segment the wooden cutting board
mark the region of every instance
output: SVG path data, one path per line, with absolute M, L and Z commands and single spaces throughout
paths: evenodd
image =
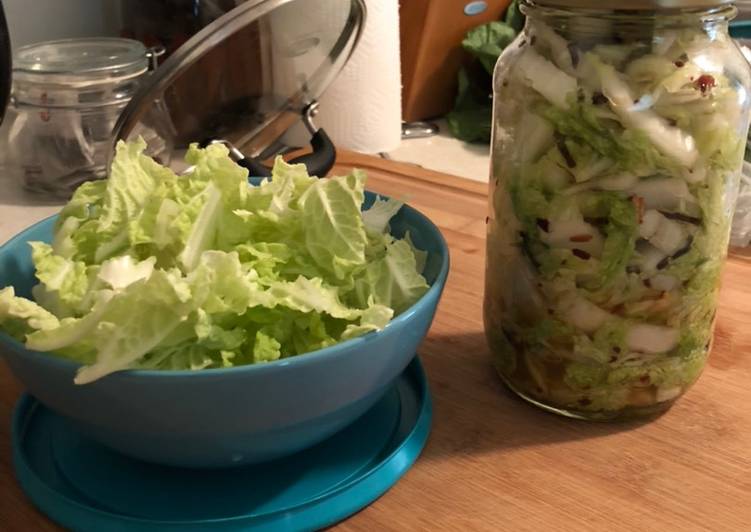
M 432 328 L 419 353 L 427 370 L 434 401 L 433 433 L 421 458 L 397 485 L 369 507 L 336 527 L 344 531 L 402 530 L 573 531 L 751 531 L 751 327 L 751 265 L 740 255 L 732 256 L 726 268 L 714 350 L 707 369 L 695 387 L 666 414 L 650 423 L 595 424 L 560 418 L 537 410 L 510 395 L 495 376 L 483 335 L 481 313 L 484 270 L 484 238 L 487 194 L 486 185 L 375 158 L 345 153 L 340 155 L 337 174 L 355 166 L 369 171 L 369 189 L 405 199 L 437 222 L 451 247 L 452 267 L 444 296 Z M 11 411 L 20 391 L 4 365 L 0 365 L 0 531 L 59 530 L 31 506 L 12 477 L 9 429 Z

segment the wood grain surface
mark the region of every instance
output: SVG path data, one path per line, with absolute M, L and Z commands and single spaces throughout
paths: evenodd
M 654 421 L 602 424 L 568 420 L 538 410 L 514 398 L 499 381 L 492 369 L 482 330 L 481 305 L 484 271 L 486 185 L 365 156 L 341 153 L 336 173 L 355 166 L 369 171 L 369 189 L 406 199 L 438 223 L 451 248 L 452 266 L 448 284 L 431 332 L 419 350 L 428 374 L 434 400 L 433 433 L 420 459 L 398 484 L 369 507 L 334 528 L 344 531 L 404 530 L 553 531 L 751 531 L 751 332 L 751 266 L 746 258 L 733 254 L 726 268 L 714 350 L 708 366 L 698 383 L 667 413 Z M 13 478 L 9 432 L 11 410 L 21 390 L 4 366 L 0 364 L 0 531 L 59 530 L 30 505 Z

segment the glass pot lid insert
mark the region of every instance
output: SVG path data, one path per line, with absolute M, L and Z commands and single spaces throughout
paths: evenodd
M 177 149 L 181 149 L 191 142 L 207 142 L 222 138 L 248 157 L 257 157 L 292 125 L 303 117 L 309 121 L 316 101 L 341 70 L 355 48 L 363 26 L 366 12 L 363 0 L 247 0 L 211 23 L 193 36 L 169 57 L 142 86 L 124 111 L 114 129 L 114 140 L 131 139 L 147 131 L 169 138 Z

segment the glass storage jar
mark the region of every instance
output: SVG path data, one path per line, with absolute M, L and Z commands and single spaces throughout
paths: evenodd
M 745 59 L 728 35 L 728 22 L 737 12 L 731 3 L 719 0 L 614 0 L 525 0 L 521 9 L 528 16 L 523 32 L 501 57 L 495 69 L 492 156 L 484 313 L 486 333 L 499 375 L 513 391 L 528 401 L 553 412 L 573 417 L 601 420 L 653 414 L 665 410 L 698 379 L 710 350 L 721 269 L 725 258 L 749 120 L 750 71 Z
M 139 41 L 113 38 L 87 38 L 50 41 L 21 47 L 14 53 L 12 93 L 3 140 L 6 146 L 6 164 L 29 190 L 65 199 L 84 181 L 106 177 L 107 152 L 111 149 L 113 128 L 122 110 L 137 90 L 140 81 L 148 72 L 158 50 L 148 50 Z M 142 131 L 149 144 L 152 156 L 159 156 L 163 162 L 168 163 L 163 134 L 159 136 L 156 130 L 170 126 L 157 120 L 157 128 Z

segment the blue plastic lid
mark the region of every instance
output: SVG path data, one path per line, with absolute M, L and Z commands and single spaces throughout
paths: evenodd
M 81 436 L 66 419 L 54 413 L 29 396 L 24 396 L 16 406 L 12 429 L 16 475 L 23 489 L 39 509 L 62 526 L 80 531 L 157 531 L 180 530 L 265 531 L 318 529 L 338 522 L 370 504 L 396 483 L 417 459 L 428 438 L 432 414 L 430 395 L 422 366 L 417 357 L 380 401 L 360 419 L 342 432 L 313 448 L 283 460 L 244 468 L 206 471 L 171 468 L 140 462 L 110 450 Z

